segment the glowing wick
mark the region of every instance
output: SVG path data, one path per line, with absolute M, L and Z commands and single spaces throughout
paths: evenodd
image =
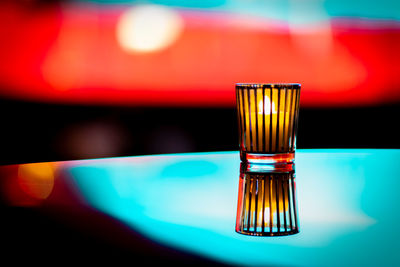
M 264 101 L 260 100 L 258 104 L 258 114 L 262 115 L 263 114 L 267 115 L 271 115 L 271 102 L 268 96 L 265 96 Z M 273 103 L 272 101 L 272 114 L 276 114 L 277 112 L 274 101 Z M 264 114 L 263 111 L 263 106 L 264 108 Z

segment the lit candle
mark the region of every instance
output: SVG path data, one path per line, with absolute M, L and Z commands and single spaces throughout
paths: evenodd
M 294 153 L 295 148 L 296 124 L 298 113 L 300 90 L 300 86 L 296 84 L 285 85 L 281 84 L 238 84 L 236 87 L 239 130 L 240 147 L 241 151 L 247 153 L 266 154 L 289 153 Z

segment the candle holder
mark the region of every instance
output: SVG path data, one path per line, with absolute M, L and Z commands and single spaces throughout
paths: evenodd
M 236 95 L 239 135 L 240 157 L 243 162 L 267 164 L 286 163 L 293 163 L 295 153 L 300 93 L 301 85 L 296 83 L 264 84 L 261 83 L 247 84 L 240 83 L 236 85 Z
M 247 164 L 241 163 L 239 183 L 239 191 L 237 211 L 236 224 L 235 231 L 241 234 L 256 236 L 277 236 L 292 235 L 299 232 L 295 188 L 295 172 L 293 164 L 287 164 L 286 167 L 278 169 L 263 169 L 259 168 L 253 169 Z

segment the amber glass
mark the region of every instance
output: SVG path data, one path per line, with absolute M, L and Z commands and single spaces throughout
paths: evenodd
M 299 232 L 295 187 L 295 173 L 293 164 L 286 164 L 287 168 L 277 169 L 273 170 L 269 169 L 264 169 L 251 170 L 247 164 L 242 163 L 239 181 L 239 191 L 235 232 L 248 235 L 261 236 L 274 236 L 291 235 Z
M 239 143 L 242 161 L 253 163 L 290 163 L 294 161 L 294 154 L 296 146 L 296 140 L 300 93 L 301 84 L 236 84 L 236 96 L 239 130 Z

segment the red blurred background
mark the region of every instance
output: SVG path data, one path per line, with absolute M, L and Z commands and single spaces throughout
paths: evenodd
M 190 151 L 237 150 L 237 143 L 234 84 L 238 82 L 300 82 L 302 86 L 298 147 L 400 147 L 395 131 L 400 95 L 399 72 L 400 16 L 394 11 L 399 5 L 393 1 L 374 2 L 369 0 L 361 7 L 354 1 L 285 1 L 267 4 L 260 1 L 206 1 L 199 3 L 188 1 L 151 1 L 146 4 L 134 1 L 5 1 L 0 4 L 0 86 L 2 121 L 2 163 Z

